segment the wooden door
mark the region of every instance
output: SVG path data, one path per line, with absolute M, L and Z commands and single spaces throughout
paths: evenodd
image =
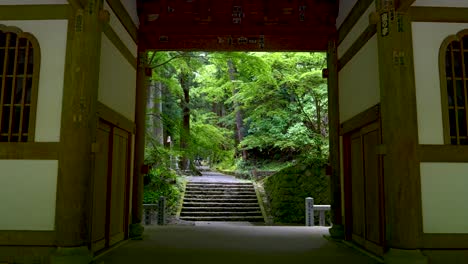
M 98 151 L 95 154 L 95 163 L 93 185 L 93 206 L 92 229 L 92 251 L 95 252 L 105 248 L 107 242 L 106 233 L 107 207 L 109 167 L 109 148 L 111 141 L 112 129 L 110 125 L 100 122 L 98 126 L 97 137 L 97 142 L 100 147 Z
M 93 184 L 93 204 L 92 227 L 92 241 L 91 246 L 93 253 L 111 246 L 116 243 L 128 237 L 129 206 L 130 200 L 129 192 L 130 174 L 130 154 L 131 150 L 130 133 L 100 119 L 97 134 L 97 143 L 98 149 L 95 154 L 95 164 Z
M 109 232 L 110 238 L 109 245 L 112 245 L 124 239 L 126 227 L 125 226 L 125 218 L 128 213 L 125 199 L 126 199 L 127 187 L 126 189 L 128 170 L 128 161 L 129 149 L 128 145 L 129 139 L 128 132 L 118 128 L 113 128 L 113 140 L 112 163 L 112 172 L 110 206 L 110 221 Z
M 347 224 L 347 239 L 351 239 L 367 249 L 379 255 L 383 255 L 385 246 L 384 241 L 383 186 L 382 161 L 381 157 L 378 153 L 378 148 L 381 143 L 380 128 L 379 122 L 374 122 L 344 136 L 345 152 L 345 170 L 346 210 L 346 219 L 350 219 Z

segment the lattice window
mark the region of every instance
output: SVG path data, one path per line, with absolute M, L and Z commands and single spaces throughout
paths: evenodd
M 442 85 L 443 103 L 445 110 L 444 116 L 445 136 L 447 144 L 460 145 L 468 145 L 468 58 L 468 31 L 464 31 L 455 36 L 449 37 L 444 43 L 443 48 L 445 48 L 442 55 L 444 56 L 444 65 L 441 78 Z
M 36 103 L 39 66 L 39 48 L 36 40 L 32 35 L 22 32 L 18 29 L 9 27 L 0 26 L 0 126 L 0 142 L 25 142 L 34 140 L 34 134 Z

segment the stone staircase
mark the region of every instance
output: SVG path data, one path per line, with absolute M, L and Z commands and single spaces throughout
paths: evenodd
M 180 219 L 188 221 L 235 221 L 258 222 L 265 222 L 259 205 L 254 187 L 252 183 L 237 183 L 215 182 L 189 182 L 186 187 L 185 195 L 182 210 L 180 214 Z

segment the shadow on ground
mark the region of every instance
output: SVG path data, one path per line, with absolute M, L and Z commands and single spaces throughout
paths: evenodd
M 196 226 L 158 226 L 148 227 L 145 231 L 144 239 L 140 241 L 130 241 L 97 259 L 96 263 L 101 264 L 116 263 L 153 263 L 228 264 L 241 264 L 312 263 L 329 264 L 346 263 L 373 264 L 379 262 L 361 253 L 342 244 L 325 239 L 323 235 L 328 233 L 328 229 L 323 227 L 290 227 L 252 226 L 237 224 L 216 223 L 210 224 L 206 223 Z

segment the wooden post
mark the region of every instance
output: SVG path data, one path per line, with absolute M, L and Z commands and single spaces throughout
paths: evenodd
M 420 247 L 422 231 L 421 198 L 419 164 L 417 149 L 418 143 L 418 130 L 416 106 L 416 94 L 414 76 L 411 23 L 406 13 L 396 13 L 393 6 L 381 6 L 378 0 L 377 5 L 379 18 L 378 29 L 378 42 L 380 81 L 381 107 L 382 139 L 386 152 L 383 157 L 384 175 L 386 243 L 388 247 L 403 249 L 415 249 Z
M 60 138 L 59 173 L 58 177 L 56 211 L 56 238 L 58 247 L 81 247 L 85 249 L 91 242 L 91 227 L 93 162 L 92 145 L 96 139 L 97 116 L 96 112 L 99 80 L 99 73 L 101 41 L 101 24 L 99 18 L 99 13 L 103 4 L 103 0 L 87 0 L 81 5 L 82 9 L 77 8 L 78 4 L 73 6 L 69 21 L 64 90 L 63 95 Z
M 344 229 L 342 219 L 341 177 L 340 158 L 339 129 L 340 129 L 339 110 L 338 70 L 337 63 L 338 62 L 337 53 L 336 40 L 330 40 L 328 46 L 327 62 L 328 66 L 328 99 L 329 133 L 329 144 L 331 172 L 330 179 L 331 203 L 332 228 L 330 230 L 331 237 L 340 238 L 344 237 Z
M 135 119 L 136 126 L 135 141 L 135 151 L 133 180 L 132 211 L 132 219 L 130 229 L 130 236 L 134 238 L 142 236 L 143 229 L 141 225 L 143 204 L 143 180 L 144 174 L 142 170 L 144 163 L 145 136 L 146 114 L 147 91 L 148 77 L 145 73 L 145 69 L 147 64 L 147 57 L 146 52 L 139 51 L 138 62 L 136 92 Z

